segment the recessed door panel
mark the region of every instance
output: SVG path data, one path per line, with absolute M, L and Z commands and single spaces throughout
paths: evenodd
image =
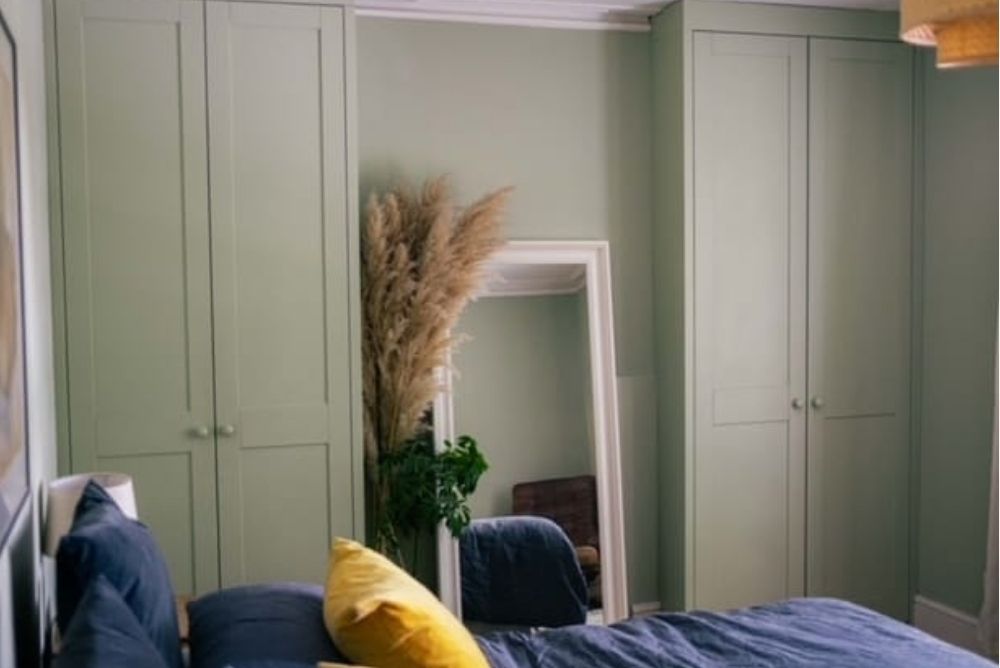
M 328 562 L 330 511 L 327 495 L 329 481 L 326 444 L 250 448 L 241 448 L 240 473 L 241 483 L 246 491 L 243 498 L 243 544 L 254 551 L 251 559 L 246 557 L 244 578 L 251 582 L 270 582 L 278 580 L 315 581 L 325 570 Z
M 698 32 L 694 40 L 694 118 L 695 376 L 694 605 L 704 608 L 724 609 L 800 595 L 803 590 L 805 412 L 792 406 L 793 400 L 805 397 L 805 285 L 806 43 L 805 39 Z
M 202 3 L 194 1 L 67 0 L 56 3 L 61 158 L 71 465 L 75 472 L 114 467 L 136 476 L 139 499 L 184 498 L 186 502 L 157 507 L 140 503 L 140 517 L 155 513 L 149 522 L 167 555 L 178 592 L 204 592 L 218 585 L 214 468 L 212 375 L 204 58 Z M 165 462 L 159 475 L 148 474 Z
M 910 231 L 910 199 L 912 126 L 911 51 L 902 44 L 815 39 L 810 41 L 810 89 L 809 388 L 810 392 L 808 480 L 808 594 L 847 598 L 905 620 L 908 614 L 909 493 Z
M 137 509 L 140 519 L 152 530 L 170 568 L 172 582 L 179 593 L 193 591 L 177 587 L 195 580 L 199 565 L 193 558 L 197 551 L 194 536 L 185 522 L 177 522 L 177 517 L 190 517 L 202 513 L 203 509 L 194 507 L 195 499 L 205 503 L 204 497 L 196 494 L 192 457 L 189 452 L 165 453 L 98 457 L 97 470 L 125 472 L 133 478 Z
M 343 10 L 329 7 L 260 5 L 249 3 L 211 3 L 207 4 L 213 251 L 219 455 L 221 559 L 224 584 L 275 579 L 321 580 L 332 536 L 354 534 L 348 310 L 348 226 L 346 203 Z M 277 480 L 295 486 L 294 490 L 271 489 Z

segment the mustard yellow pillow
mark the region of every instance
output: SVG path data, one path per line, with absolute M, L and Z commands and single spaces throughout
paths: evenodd
M 324 622 L 336 645 L 351 661 L 379 668 L 489 668 L 488 662 L 471 634 L 440 602 L 435 595 L 385 557 L 355 542 L 338 538 L 331 553 L 324 602 Z

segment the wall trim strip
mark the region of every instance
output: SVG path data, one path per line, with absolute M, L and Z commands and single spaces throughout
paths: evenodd
M 979 654 L 984 653 L 978 638 L 978 620 L 973 616 L 936 601 L 918 595 L 914 597 L 913 616 L 913 623 L 917 628 L 946 642 Z

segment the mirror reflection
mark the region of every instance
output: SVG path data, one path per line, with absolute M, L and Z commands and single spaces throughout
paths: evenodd
M 477 631 L 506 628 L 550 627 L 604 621 L 602 566 L 597 469 L 588 291 L 586 266 L 577 264 L 498 264 L 493 265 L 487 289 L 463 314 L 456 331 L 463 339 L 453 358 L 452 400 L 455 433 L 473 435 L 490 466 L 470 500 L 473 522 L 460 542 L 462 609 L 465 623 Z

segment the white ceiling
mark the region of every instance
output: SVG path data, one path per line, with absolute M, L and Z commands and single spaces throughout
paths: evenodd
M 639 31 L 648 30 L 650 18 L 673 0 L 355 0 L 360 15 L 400 18 L 551 27 L 634 30 Z M 899 0 L 763 0 L 775 4 L 861 9 L 897 10 Z M 749 2 L 762 0 L 730 0 L 734 2 Z

